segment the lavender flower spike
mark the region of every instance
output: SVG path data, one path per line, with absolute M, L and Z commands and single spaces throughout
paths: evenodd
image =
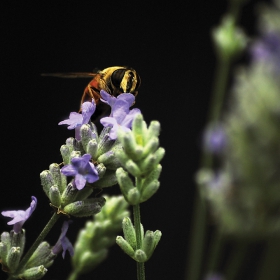
M 98 180 L 99 178 L 98 173 L 94 165 L 90 162 L 88 161 L 91 159 L 91 155 L 85 153 L 82 157 L 78 157 L 74 158 L 71 160 L 71 164 L 64 166 L 61 170 L 62 173 L 67 176 L 75 176 L 75 184 L 78 190 L 79 190 L 83 189 L 86 183 L 87 182 L 92 183 Z
M 10 225 L 14 225 L 13 228 L 13 229 L 15 233 L 19 233 L 21 231 L 22 227 L 25 222 L 31 215 L 35 209 L 37 204 L 37 200 L 36 197 L 32 196 L 32 202 L 30 203 L 30 207 L 25 210 L 18 210 L 6 211 L 2 211 L 1 213 L 3 216 L 13 218 L 13 219 L 6 224 Z
M 65 221 L 63 224 L 61 231 L 61 233 L 57 242 L 53 247 L 52 250 L 53 254 L 58 255 L 62 250 L 62 256 L 64 259 L 67 250 L 72 257 L 74 254 L 74 249 L 71 243 L 67 237 L 66 236 L 67 231 L 69 227 L 69 224 L 73 222 L 71 220 L 69 221 Z

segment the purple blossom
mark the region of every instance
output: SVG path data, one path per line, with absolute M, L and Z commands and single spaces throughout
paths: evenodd
M 221 154 L 224 150 L 227 144 L 227 139 L 224 128 L 222 125 L 218 124 L 211 126 L 208 128 L 206 130 L 203 137 L 204 142 L 204 146 L 206 150 L 212 153 L 217 154 Z
M 62 250 L 62 256 L 64 259 L 67 250 L 72 257 L 74 254 L 74 249 L 71 243 L 67 237 L 66 236 L 67 231 L 69 227 L 69 224 L 73 222 L 71 220 L 69 221 L 64 221 L 61 231 L 61 233 L 56 244 L 53 246 L 52 250 L 53 254 L 58 255 Z
M 263 31 L 264 32 L 263 36 L 252 45 L 251 52 L 252 57 L 254 61 L 259 62 L 263 62 L 270 63 L 275 66 L 277 70 L 280 70 L 279 68 L 280 58 L 280 35 L 279 33 L 270 31 L 267 32 Z
M 109 117 L 102 118 L 100 121 L 104 127 L 111 127 L 109 135 L 111 139 L 116 140 L 117 136 L 118 129 L 122 128 L 125 131 L 129 130 L 136 115 L 141 113 L 140 109 L 135 108 L 131 110 L 129 108 L 133 105 L 136 97 L 129 93 L 125 93 L 121 94 L 116 97 L 110 95 L 104 91 L 101 91 L 102 101 L 106 103 L 111 106 L 111 113 Z
M 65 124 L 69 125 L 68 128 L 70 130 L 75 129 L 75 138 L 78 140 L 80 140 L 80 128 L 83 124 L 87 124 L 89 121 L 94 112 L 95 112 L 96 106 L 94 99 L 92 99 L 92 102 L 84 102 L 81 107 L 82 111 L 82 114 L 75 112 L 71 112 L 69 116 L 69 119 L 59 122 L 59 125 Z
M 32 196 L 32 200 L 30 204 L 30 207 L 25 210 L 20 210 L 2 211 L 1 213 L 3 216 L 13 218 L 13 219 L 6 224 L 10 225 L 14 225 L 13 228 L 13 229 L 15 233 L 19 233 L 21 231 L 22 227 L 25 222 L 31 215 L 35 209 L 37 204 L 37 200 L 36 197 Z
M 94 165 L 90 162 L 88 161 L 92 158 L 90 154 L 85 154 L 81 157 L 76 157 L 71 160 L 71 164 L 64 166 L 61 170 L 62 173 L 67 176 L 75 176 L 74 182 L 75 181 L 76 188 L 79 190 L 83 189 L 86 183 L 87 182 L 92 183 L 98 180 L 99 178 L 98 173 Z

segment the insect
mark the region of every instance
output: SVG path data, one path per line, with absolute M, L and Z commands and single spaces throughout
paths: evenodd
M 42 74 L 42 76 L 51 76 L 65 78 L 82 78 L 93 77 L 89 83 L 84 90 L 81 101 L 81 104 L 86 101 L 91 101 L 93 97 L 98 107 L 105 107 L 106 104 L 100 102 L 100 91 L 103 90 L 115 97 L 122 93 L 130 93 L 137 96 L 141 81 L 140 77 L 136 71 L 132 68 L 128 67 L 116 66 L 112 66 L 114 67 L 109 67 L 95 73 L 58 73 Z

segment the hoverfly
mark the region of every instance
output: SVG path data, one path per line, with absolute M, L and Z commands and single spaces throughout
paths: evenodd
M 51 76 L 65 78 L 83 78 L 94 77 L 89 83 L 84 90 L 81 100 L 81 104 L 86 101 L 91 101 L 93 97 L 97 105 L 97 114 L 104 114 L 104 112 L 108 106 L 104 103 L 100 102 L 100 91 L 103 90 L 115 97 L 122 93 L 130 93 L 137 97 L 139 87 L 141 83 L 140 77 L 136 71 L 132 68 L 128 67 L 116 66 L 112 66 L 114 67 L 109 67 L 95 73 L 58 73 L 42 74 L 42 76 Z

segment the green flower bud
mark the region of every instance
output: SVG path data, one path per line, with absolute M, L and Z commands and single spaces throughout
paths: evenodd
M 50 245 L 46 242 L 45 241 L 41 243 L 40 244 L 30 258 L 27 263 L 25 267 L 28 268 L 36 267 L 40 265 L 42 265 L 46 268 L 51 266 L 53 262 L 57 255 L 56 255 L 52 253 Z
M 97 156 L 98 146 L 96 139 L 93 139 L 89 141 L 87 146 L 86 149 L 87 153 L 91 155 L 92 157 L 92 159 L 96 159 Z
M 140 203 L 140 194 L 137 188 L 134 188 L 130 190 L 127 195 L 127 201 L 130 203 L 128 204 L 135 205 Z
M 159 139 L 157 137 L 153 137 L 151 138 L 150 138 L 144 147 L 143 152 L 143 157 L 145 157 L 149 155 L 150 154 L 154 153 L 157 149 L 159 145 Z
M 146 262 L 148 259 L 146 254 L 143 250 L 139 249 L 135 251 L 134 259 L 138 262 Z
M 26 230 L 22 229 L 21 232 L 17 233 L 13 232 L 15 231 L 13 230 L 10 231 L 10 235 L 11 247 L 20 247 L 21 249 L 21 253 L 23 253 L 23 251 L 25 244 L 26 240 L 25 231 Z
M 135 162 L 130 159 L 126 162 L 125 167 L 128 171 L 130 173 L 135 177 L 137 177 L 141 176 L 142 173 L 138 166 Z
M 47 273 L 47 269 L 42 265 L 39 265 L 41 266 L 31 268 L 24 271 L 24 273 L 18 276 L 22 279 L 29 280 L 35 280 L 40 279 Z
M 128 242 L 121 236 L 117 236 L 116 238 L 116 242 L 126 254 L 133 258 L 134 256 L 134 250 Z
M 11 245 L 11 241 L 10 234 L 8 232 L 4 232 L 1 234 L 0 251 L 0 256 L 1 262 L 3 267 L 6 267 L 7 265 L 6 261 L 9 250 L 10 251 Z
M 69 147 L 70 146 L 64 145 L 62 145 L 60 149 L 61 157 L 62 155 L 63 162 L 65 165 L 70 164 L 70 155 L 72 151 Z
M 8 267 L 10 272 L 14 272 L 17 269 L 22 252 L 20 247 L 11 247 L 11 248 L 8 253 L 6 261 L 7 263 L 7 267 Z
M 78 192 L 78 191 L 73 185 L 71 181 L 67 186 L 63 193 L 62 192 L 61 199 L 61 203 L 62 205 L 66 205 L 72 202 L 76 199 Z
M 49 170 L 45 170 L 40 173 L 41 184 L 43 188 L 43 189 L 47 196 L 49 195 L 49 191 L 52 185 L 53 187 L 54 183 L 53 177 L 50 171 Z
M 147 138 L 147 125 L 145 121 L 143 119 L 143 115 L 141 114 L 137 114 L 139 115 L 136 115 L 132 124 L 132 132 L 134 136 L 135 140 L 138 145 L 143 146 L 146 144 Z
M 144 160 L 139 163 L 139 166 L 142 172 L 142 173 L 146 174 L 150 171 L 151 171 L 156 168 L 156 167 L 162 159 L 165 153 L 165 152 L 164 148 L 160 147 L 161 148 L 158 148 L 156 152 L 153 154 L 148 155 Z
M 122 168 L 118 168 L 116 171 L 116 176 L 122 192 L 125 197 L 127 197 L 128 192 L 133 188 L 134 188 L 133 182 L 132 181 L 129 177 L 128 173 Z
M 61 197 L 60 192 L 57 186 L 55 185 L 50 188 L 49 194 L 49 198 L 51 202 L 54 206 L 59 207 L 61 204 Z
M 98 173 L 99 178 L 101 179 L 104 175 L 106 172 L 106 168 L 104 164 L 103 163 L 99 163 L 96 167 L 96 169 Z
M 157 121 L 152 121 L 149 126 L 147 134 L 147 138 L 150 139 L 154 137 L 158 137 L 160 133 L 160 123 Z
M 72 203 L 71 203 L 64 207 L 63 211 L 68 214 L 71 215 L 78 217 L 84 217 L 94 215 L 100 212 L 102 208 L 102 207 L 105 203 L 105 199 L 102 197 L 98 198 L 95 198 L 87 199 L 83 201 L 76 201 Z
M 122 226 L 125 240 L 126 240 L 135 251 L 136 248 L 136 238 L 135 229 L 129 217 L 125 217 L 122 222 Z
M 80 129 L 81 141 L 82 145 L 84 150 L 87 151 L 87 147 L 90 140 L 92 140 L 93 136 L 92 138 L 92 132 L 89 124 L 83 124 Z
M 82 157 L 81 156 L 81 152 L 77 150 L 73 151 L 72 151 L 70 155 L 70 161 L 74 158 Z
M 110 139 L 108 131 L 110 130 L 109 126 L 108 128 L 104 128 L 101 133 L 100 136 L 98 144 L 98 151 L 97 155 L 98 157 L 103 154 L 107 152 L 112 147 L 115 142 L 115 140 L 112 140 Z
M 231 59 L 235 57 L 241 53 L 245 48 L 247 44 L 247 39 L 245 33 L 241 29 L 236 27 L 234 20 L 231 16 L 227 15 L 222 21 L 222 24 L 218 27 L 213 30 L 213 39 L 216 46 L 218 55 L 223 59 Z
M 147 177 L 146 176 L 140 190 L 142 192 L 151 182 L 156 181 L 158 180 L 162 170 L 162 167 L 159 163 L 156 168 L 149 173 Z
M 152 196 L 155 194 L 158 189 L 160 185 L 160 182 L 156 180 L 155 180 L 151 182 L 147 185 L 146 185 L 141 194 L 140 202 L 143 202 L 147 200 Z
M 62 193 L 65 188 L 66 188 L 67 182 L 66 176 L 61 173 L 60 170 L 60 166 L 58 164 L 54 163 L 49 166 L 49 169 L 52 175 L 54 182 L 55 186 L 56 184 L 58 188 L 61 193 Z
M 148 231 L 150 230 L 146 231 L 142 244 L 142 250 L 146 253 L 147 259 L 147 260 L 151 257 L 153 253 L 155 248 L 157 245 L 159 241 L 161 236 L 161 232 L 159 231 L 158 230 L 156 235 L 153 231 Z

